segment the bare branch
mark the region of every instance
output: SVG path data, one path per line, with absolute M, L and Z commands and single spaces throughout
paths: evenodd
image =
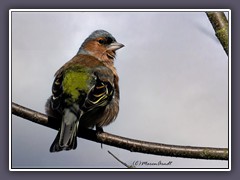
M 117 147 L 128 150 L 132 152 L 138 152 L 157 155 L 177 157 L 190 158 L 200 159 L 219 160 L 228 160 L 228 148 L 197 147 L 171 145 L 156 143 L 148 142 L 137 140 L 127 138 L 111 134 L 104 132 L 95 131 L 90 129 L 79 129 L 78 136 L 79 137 L 93 141 Z M 12 103 L 12 113 L 16 115 L 29 120 L 35 123 L 41 124 L 41 125 L 52 128 L 56 130 L 60 128 L 60 121 L 54 118 L 47 116 L 43 114 L 24 107 L 19 105 L 15 103 Z
M 227 55 L 228 55 L 229 51 L 229 42 L 228 44 L 229 34 L 228 21 L 224 13 L 222 12 L 206 12 L 207 15 L 215 31 L 215 33 L 217 37 L 222 45 Z

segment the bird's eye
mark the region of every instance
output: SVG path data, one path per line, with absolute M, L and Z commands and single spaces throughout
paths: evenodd
M 101 39 L 97 41 L 101 44 L 104 44 L 106 42 L 102 39 Z

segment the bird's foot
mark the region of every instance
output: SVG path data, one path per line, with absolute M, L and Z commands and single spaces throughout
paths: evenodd
M 99 133 L 103 133 L 104 132 L 102 127 L 96 127 L 96 132 Z
M 104 132 L 102 127 L 96 127 L 96 131 L 97 135 L 103 133 Z M 103 144 L 101 142 L 101 150 L 103 148 Z

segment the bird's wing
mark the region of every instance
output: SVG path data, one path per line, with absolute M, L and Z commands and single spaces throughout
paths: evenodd
M 102 66 L 100 67 L 98 67 L 94 73 L 96 77 L 96 83 L 92 87 L 88 93 L 84 103 L 83 106 L 86 110 L 90 110 L 96 107 L 99 107 L 106 106 L 113 97 L 114 95 L 114 85 L 113 80 L 114 82 L 114 76 L 112 72 L 109 68 Z
M 86 111 L 90 110 L 98 106 L 106 106 L 108 102 L 112 99 L 115 93 L 113 92 L 116 88 L 118 92 L 118 87 L 114 87 L 115 76 L 112 70 L 102 64 L 100 61 L 93 57 L 85 55 L 76 55 L 72 60 L 67 63 L 61 68 L 56 73 L 52 88 L 52 107 L 55 109 L 59 109 L 59 105 L 60 107 L 62 103 L 63 86 L 62 83 L 64 76 L 64 72 L 66 72 L 68 68 L 69 69 L 76 66 L 76 65 L 81 66 L 84 68 L 89 68 L 89 71 L 87 70 L 90 75 L 95 77 L 94 83 L 91 83 L 92 86 L 90 87 L 86 97 L 84 103 L 81 103 L 83 110 Z M 60 110 L 61 112 L 61 107 Z
M 63 74 L 61 73 L 62 74 L 58 74 L 55 78 L 52 86 L 52 90 L 51 105 L 53 110 L 56 110 L 61 111 L 61 107 L 60 107 L 62 99 L 61 99 L 63 92 L 62 82 L 63 80 Z

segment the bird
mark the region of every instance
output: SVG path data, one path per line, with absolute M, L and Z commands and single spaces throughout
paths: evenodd
M 52 87 L 52 94 L 48 99 L 45 106 L 45 110 L 48 116 L 59 119 L 61 123 L 58 133 L 50 148 L 50 152 L 59 152 L 65 150 L 73 150 L 77 148 L 77 133 L 80 128 L 92 128 L 96 127 L 96 130 L 103 131 L 102 127 L 107 126 L 116 119 L 119 111 L 119 101 L 120 97 L 119 88 L 119 78 L 114 63 L 116 56 L 116 50 L 117 50 L 125 46 L 117 41 L 108 31 L 100 29 L 93 32 L 84 40 L 77 53 L 72 59 L 67 62 L 56 72 Z

